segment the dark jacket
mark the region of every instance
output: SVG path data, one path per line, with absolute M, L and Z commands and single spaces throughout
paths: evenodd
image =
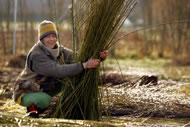
M 79 74 L 83 72 L 83 67 L 81 63 L 71 63 L 72 61 L 72 51 L 66 48 L 57 45 L 59 49 L 59 56 L 56 58 L 43 46 L 38 42 L 32 47 L 27 56 L 27 58 L 24 69 L 18 77 L 15 83 L 13 97 L 15 101 L 16 101 L 21 94 L 27 92 L 37 92 L 45 90 L 49 90 L 53 88 L 54 82 L 56 78 L 61 78 L 74 76 Z M 62 59 L 63 57 L 60 56 L 64 56 L 64 60 Z

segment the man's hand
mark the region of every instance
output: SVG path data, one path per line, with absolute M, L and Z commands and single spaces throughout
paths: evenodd
M 83 63 L 83 65 L 84 69 L 97 68 L 99 65 L 101 61 L 98 59 L 92 59 L 92 58 L 87 61 L 88 62 Z M 104 60 L 107 58 L 108 54 L 108 50 L 103 50 L 105 51 L 100 52 L 100 58 Z
M 107 58 L 108 54 L 108 50 L 103 50 L 105 51 L 100 52 L 100 58 L 104 60 Z
M 100 60 L 98 59 L 89 59 L 87 62 L 83 63 L 83 65 L 84 69 L 97 68 L 99 66 L 100 62 Z

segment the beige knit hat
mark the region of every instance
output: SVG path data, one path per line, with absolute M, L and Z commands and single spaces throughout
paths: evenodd
M 45 20 L 41 22 L 38 29 L 38 35 L 40 40 L 41 40 L 46 36 L 49 34 L 55 34 L 57 38 L 57 30 L 54 23 L 51 21 L 50 21 Z

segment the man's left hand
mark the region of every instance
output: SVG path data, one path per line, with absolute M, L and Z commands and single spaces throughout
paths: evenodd
M 100 59 L 101 57 L 104 61 L 107 57 L 108 55 L 108 50 L 103 50 L 105 51 L 100 52 Z

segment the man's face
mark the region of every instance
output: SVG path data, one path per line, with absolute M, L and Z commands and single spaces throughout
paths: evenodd
M 46 47 L 50 48 L 54 48 L 56 44 L 57 39 L 55 34 L 51 34 L 47 35 L 47 36 L 42 39 L 44 40 L 42 40 Z

